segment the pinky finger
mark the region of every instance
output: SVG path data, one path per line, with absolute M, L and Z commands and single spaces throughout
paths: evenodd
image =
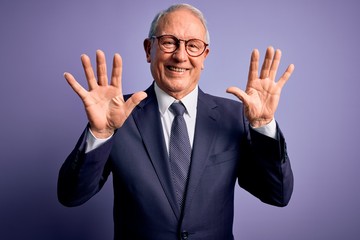
M 290 64 L 279 80 L 277 84 L 282 88 L 288 80 L 292 74 L 295 68 L 294 64 Z
M 77 95 L 82 99 L 84 99 L 86 96 L 88 92 L 76 81 L 72 74 L 65 72 L 64 74 L 64 78 L 66 79 L 68 83 Z

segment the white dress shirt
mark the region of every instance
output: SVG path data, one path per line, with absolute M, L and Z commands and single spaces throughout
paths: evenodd
M 169 151 L 169 143 L 172 123 L 174 118 L 174 114 L 169 110 L 169 108 L 173 102 L 179 102 L 178 100 L 170 96 L 158 87 L 157 84 L 154 84 L 155 88 L 155 91 L 158 103 L 163 130 L 166 147 Z M 198 87 L 195 87 L 195 89 L 183 98 L 181 100 L 186 109 L 186 110 L 183 116 L 186 123 L 188 133 L 191 147 L 193 146 L 194 133 L 195 131 L 196 115 L 197 111 Z
M 155 82 L 154 88 L 158 103 L 161 121 L 167 150 L 169 150 L 169 142 L 172 122 L 174 118 L 173 113 L 169 109 L 170 105 L 174 102 L 178 102 L 179 101 L 170 96 L 158 87 Z M 184 118 L 186 123 L 189 136 L 190 143 L 192 148 L 194 137 L 196 119 L 198 92 L 198 87 L 195 87 L 195 89 L 183 98 L 182 97 L 181 101 L 184 105 L 186 109 L 184 114 Z M 99 139 L 94 136 L 89 128 L 89 134 L 87 134 L 86 153 L 97 148 L 111 138 L 112 136 L 105 139 Z M 253 129 L 258 132 L 269 137 L 276 139 L 276 123 L 274 118 L 269 124 Z

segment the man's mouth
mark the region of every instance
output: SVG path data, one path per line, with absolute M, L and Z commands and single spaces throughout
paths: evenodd
M 187 69 L 186 68 L 182 68 L 171 66 L 167 66 L 167 68 L 168 70 L 181 73 L 186 71 Z

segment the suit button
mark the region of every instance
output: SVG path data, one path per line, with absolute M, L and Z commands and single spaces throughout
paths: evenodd
M 187 231 L 182 231 L 181 235 L 181 239 L 183 240 L 187 240 L 188 239 L 188 235 L 189 235 Z

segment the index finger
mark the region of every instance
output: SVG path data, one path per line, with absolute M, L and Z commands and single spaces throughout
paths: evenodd
M 81 56 L 81 60 L 83 67 L 86 78 L 88 83 L 89 89 L 90 90 L 94 89 L 98 86 L 97 81 L 95 77 L 95 76 L 91 63 L 90 59 L 86 54 L 82 54 Z
M 111 85 L 116 86 L 114 87 L 120 88 L 120 92 L 122 92 L 122 59 L 121 57 L 117 52 L 114 56 L 113 61 L 113 65 L 111 79 Z
M 254 49 L 251 55 L 250 66 L 249 68 L 248 81 L 250 81 L 258 78 L 258 74 L 259 58 L 259 51 L 256 49 Z

